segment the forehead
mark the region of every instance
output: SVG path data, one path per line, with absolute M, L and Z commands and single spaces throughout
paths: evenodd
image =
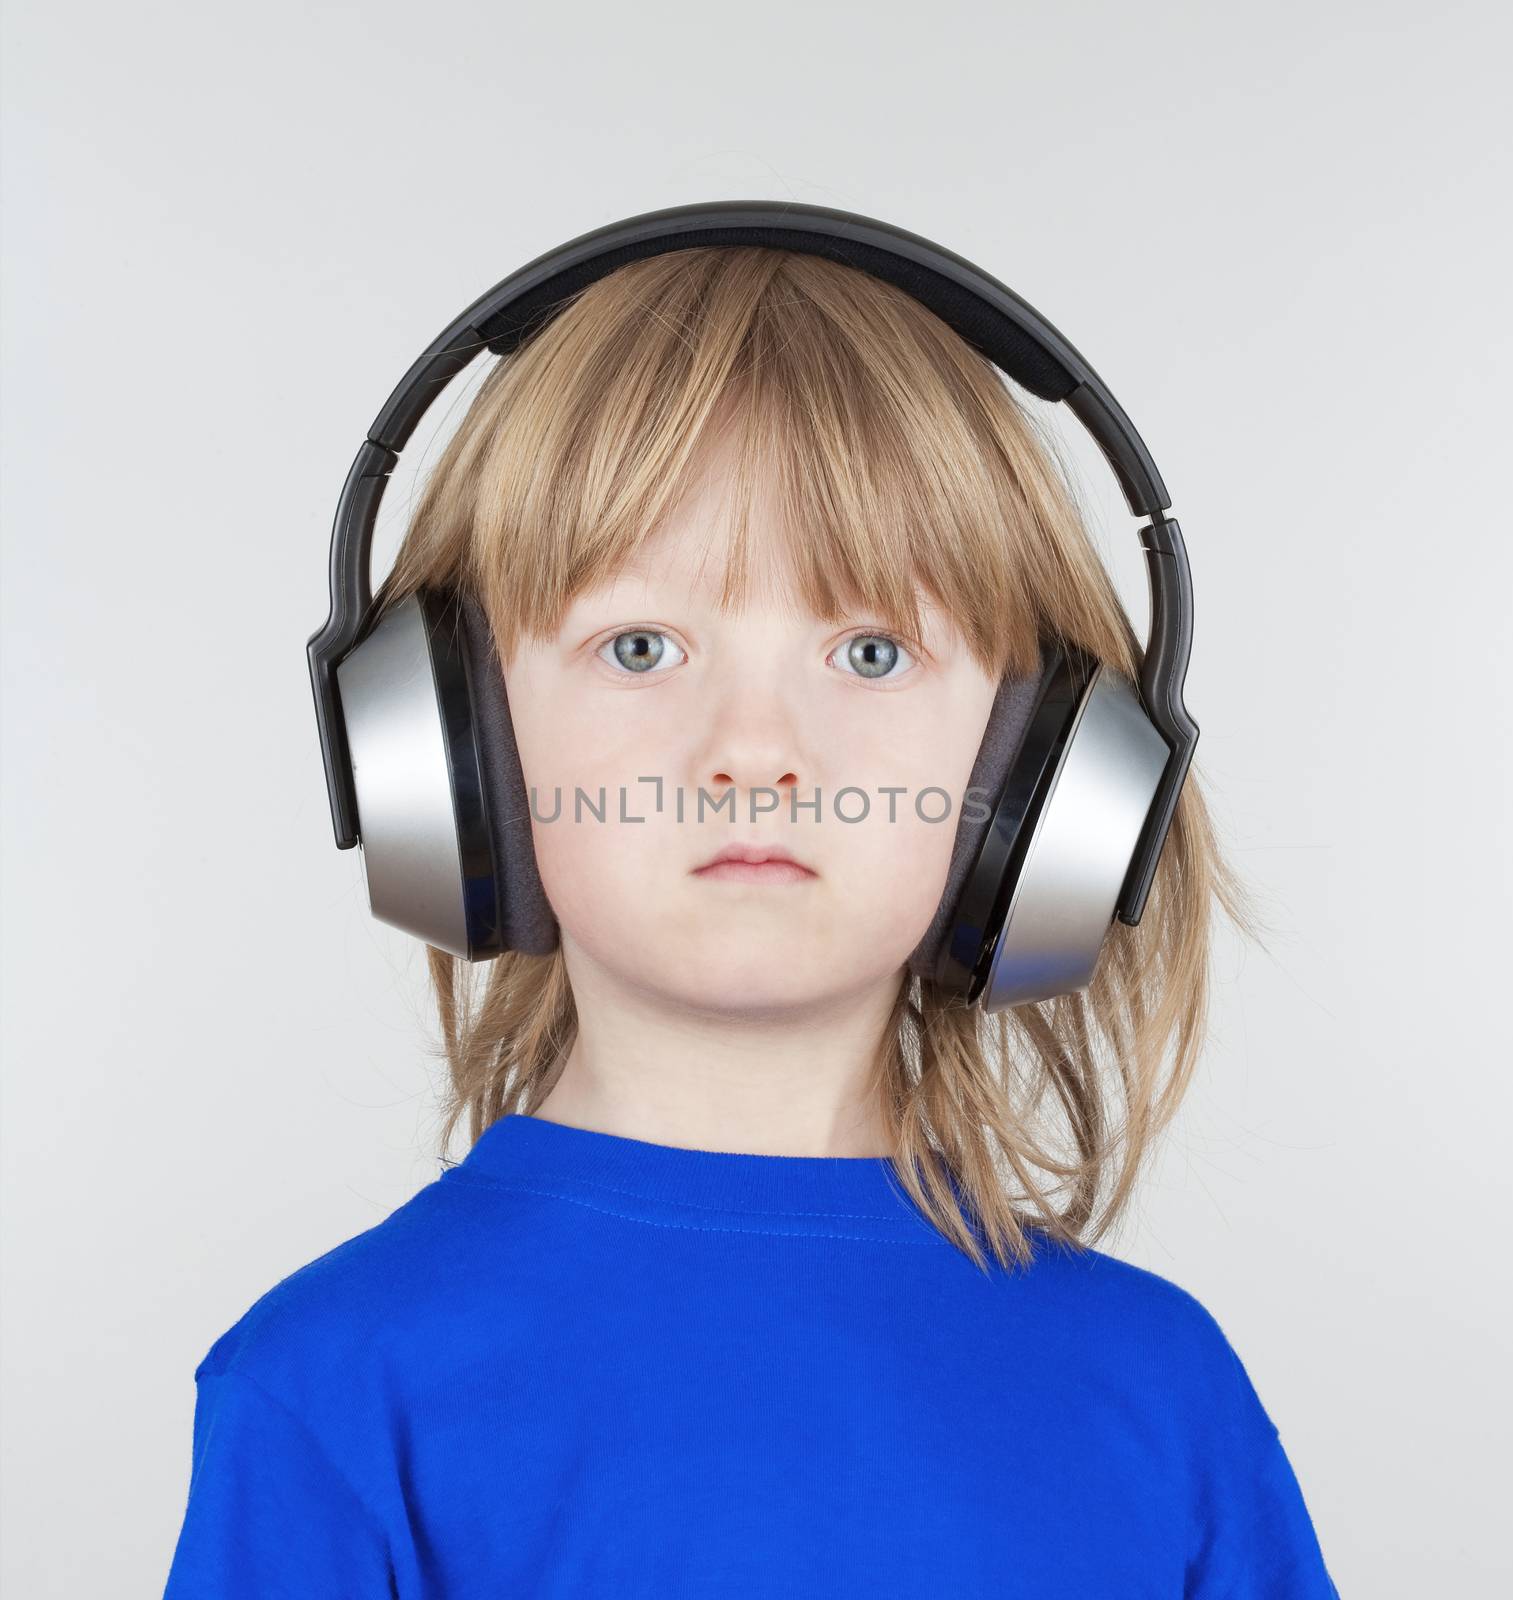
M 584 585 L 574 598 L 573 609 L 637 603 L 644 599 L 691 606 L 700 611 L 737 612 L 748 609 L 768 609 L 803 615 L 811 614 L 802 587 L 778 541 L 766 538 L 759 524 L 752 527 L 744 573 L 735 558 L 729 528 L 681 516 L 660 527 L 613 570 L 606 570 Z
M 780 519 L 774 487 L 759 475 L 751 485 L 744 527 L 738 527 L 735 461 L 729 444 L 718 444 L 700 452 L 686 486 L 655 525 L 612 565 L 590 580 L 583 592 L 642 592 L 654 588 L 697 597 L 728 608 L 746 603 L 802 606 L 803 587 L 794 564 L 792 544 Z

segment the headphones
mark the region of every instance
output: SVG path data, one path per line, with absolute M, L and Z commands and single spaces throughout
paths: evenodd
M 1078 646 L 1043 635 L 1037 673 L 1001 682 L 967 789 L 990 797 L 979 821 L 963 806 L 945 890 L 933 920 L 909 959 L 909 970 L 989 1013 L 1088 987 L 1113 918 L 1138 926 L 1198 736 L 1181 698 L 1191 648 L 1192 596 L 1186 550 L 1157 466 L 1124 412 L 1081 355 L 1032 307 L 972 263 L 917 235 L 865 216 L 797 202 L 713 201 L 649 212 L 582 234 L 509 275 L 455 318 L 410 367 L 368 431 L 342 489 L 331 540 L 329 618 L 306 646 L 337 847 L 360 844 L 372 915 L 470 962 L 491 959 L 508 950 L 549 954 L 560 934 L 537 872 L 523 781 L 498 651 L 477 598 L 448 589 L 424 589 L 374 616 L 369 552 L 379 504 L 398 455 L 428 407 L 481 350 L 508 355 L 581 290 L 629 261 L 694 246 L 763 246 L 826 256 L 909 292 L 1016 382 L 1043 399 L 1065 402 L 1094 438 L 1138 519 L 1151 589 L 1150 626 L 1137 686 Z

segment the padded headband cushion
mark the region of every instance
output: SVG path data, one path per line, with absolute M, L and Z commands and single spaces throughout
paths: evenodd
M 544 890 L 536 864 L 526 789 L 510 718 L 504 672 L 483 608 L 472 592 L 461 596 L 475 725 L 487 789 L 490 829 L 499 882 L 505 948 L 532 954 L 549 954 L 559 943 L 559 927 Z M 945 888 L 933 919 L 907 961 L 911 973 L 930 978 L 949 934 L 953 914 L 989 826 L 992 813 L 1039 696 L 1041 677 L 1038 671 L 1026 679 L 1005 678 L 999 686 L 969 779 L 967 801 L 955 796 L 959 817 Z M 970 819 L 979 811 L 988 812 L 980 821 Z

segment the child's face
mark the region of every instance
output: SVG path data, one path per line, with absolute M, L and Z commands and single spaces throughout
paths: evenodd
M 725 456 L 716 454 L 709 474 L 657 534 L 641 569 L 576 598 L 554 640 L 524 640 L 505 668 L 541 880 L 559 922 L 570 963 L 580 952 L 625 984 L 673 1003 L 734 1013 L 797 1007 L 897 983 L 943 892 L 965 790 L 997 686 L 972 657 L 948 616 L 922 599 L 923 644 L 935 661 L 875 641 L 882 619 L 860 614 L 830 625 L 793 608 L 773 562 L 763 557 L 745 610 L 722 614 L 713 596 L 723 562 Z M 722 848 L 734 842 L 781 846 L 812 872 L 798 879 L 714 877 L 697 872 Z M 850 646 L 863 633 L 875 644 L 870 658 Z M 774 549 L 754 517 L 753 547 Z

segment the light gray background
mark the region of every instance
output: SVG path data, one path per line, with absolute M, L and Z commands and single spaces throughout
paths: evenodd
M 1190 546 L 1199 611 L 1188 694 L 1221 827 L 1279 930 L 1270 954 L 1227 941 L 1200 1080 L 1116 1251 L 1178 1281 L 1220 1318 L 1280 1427 L 1343 1595 L 1507 1594 L 1509 760 L 1509 151 L 1506 10 L 1491 4 L 617 5 L 233 6 L 10 4 L 4 23 L 4 1587 L 15 1597 L 160 1594 L 187 1491 L 194 1366 L 214 1338 L 275 1280 L 386 1215 L 434 1175 L 432 1031 L 420 948 L 368 918 L 357 853 L 333 848 L 303 648 L 325 615 L 328 526 L 350 457 L 393 383 L 457 310 L 526 259 L 611 219 L 715 197 L 792 198 L 875 215 L 942 242 L 1011 284 L 1079 345 L 1134 417 L 1166 475 Z M 1067 438 L 1124 594 L 1144 625 L 1145 572 L 1115 483 L 1067 417 Z M 391 490 L 380 537 L 392 550 L 416 465 L 433 459 L 445 418 L 431 414 Z

